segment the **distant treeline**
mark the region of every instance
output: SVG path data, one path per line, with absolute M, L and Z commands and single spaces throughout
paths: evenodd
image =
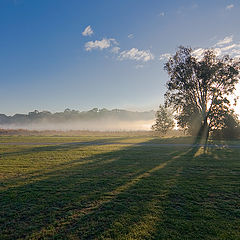
M 118 109 L 109 110 L 105 108 L 102 109 L 94 108 L 92 110 L 86 111 L 80 111 L 67 109 L 63 112 L 52 113 L 49 111 L 40 111 L 36 110 L 27 114 L 16 114 L 12 116 L 8 116 L 4 114 L 0 114 L 0 125 L 23 124 L 42 123 L 46 122 L 47 123 L 59 123 L 76 122 L 80 121 L 81 122 L 101 120 L 107 120 L 130 121 L 152 120 L 155 116 L 155 112 L 153 111 L 137 112 Z

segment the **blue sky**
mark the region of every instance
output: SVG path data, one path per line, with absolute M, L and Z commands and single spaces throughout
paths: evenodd
M 103 108 L 122 108 L 134 110 L 146 110 L 155 109 L 162 101 L 168 76 L 163 70 L 163 65 L 168 54 L 173 54 L 179 45 L 190 46 L 199 51 L 203 48 L 215 47 L 220 54 L 229 53 L 234 56 L 240 55 L 240 1 L 230 0 L 188 1 L 130 0 L 93 0 L 89 1 L 77 0 L 0 0 L 0 112 L 8 114 L 21 113 L 26 113 L 35 109 L 42 110 L 61 111 L 67 108 L 79 110 L 87 110 L 94 107 Z

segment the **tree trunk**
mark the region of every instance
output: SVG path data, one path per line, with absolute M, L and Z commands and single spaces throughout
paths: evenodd
M 206 116 L 200 128 L 196 137 L 196 142 L 194 143 L 199 143 L 204 144 L 204 152 L 206 152 L 208 139 L 209 137 L 209 126 L 207 121 L 207 117 Z
M 210 131 L 209 126 L 207 123 L 206 130 L 205 142 L 204 147 L 204 153 L 206 153 L 208 141 L 209 135 L 209 129 Z

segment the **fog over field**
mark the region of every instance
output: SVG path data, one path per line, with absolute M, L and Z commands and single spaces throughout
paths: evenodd
M 60 131 L 79 130 L 102 131 L 130 131 L 147 130 L 151 130 L 151 127 L 154 121 L 155 120 L 131 121 L 117 121 L 119 120 L 112 121 L 108 119 L 109 120 L 91 121 L 87 122 L 85 121 L 79 122 L 57 123 L 44 123 L 44 122 L 25 124 L 0 124 L 0 128 L 5 129 L 17 129 L 36 130 L 40 131 L 45 130 L 55 130 Z
M 104 131 L 127 131 L 150 130 L 152 125 L 154 122 L 155 111 L 139 112 L 135 112 L 117 109 L 110 110 L 104 109 L 98 109 L 96 108 L 89 111 L 81 112 L 74 110 L 67 109 L 63 112 L 53 113 L 46 111 L 40 112 L 36 110 L 27 114 L 16 114 L 12 116 L 7 116 L 3 114 L 0 114 L 0 128 L 5 129 L 15 129 L 38 130 L 59 130 L 63 131 L 76 130 Z

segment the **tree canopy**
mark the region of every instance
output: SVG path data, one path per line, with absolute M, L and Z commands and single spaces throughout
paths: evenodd
M 164 67 L 170 77 L 167 83 L 167 91 L 165 95 L 165 102 L 166 106 L 171 106 L 177 112 L 177 122 L 179 127 L 186 129 L 193 135 L 204 136 L 208 137 L 209 131 L 224 128 L 226 122 L 224 119 L 231 107 L 229 96 L 233 95 L 236 85 L 239 81 L 239 77 L 240 63 L 239 59 L 234 59 L 228 56 L 219 57 L 212 48 L 204 51 L 201 57 L 196 56 L 191 48 L 180 46 L 175 55 L 168 60 Z

